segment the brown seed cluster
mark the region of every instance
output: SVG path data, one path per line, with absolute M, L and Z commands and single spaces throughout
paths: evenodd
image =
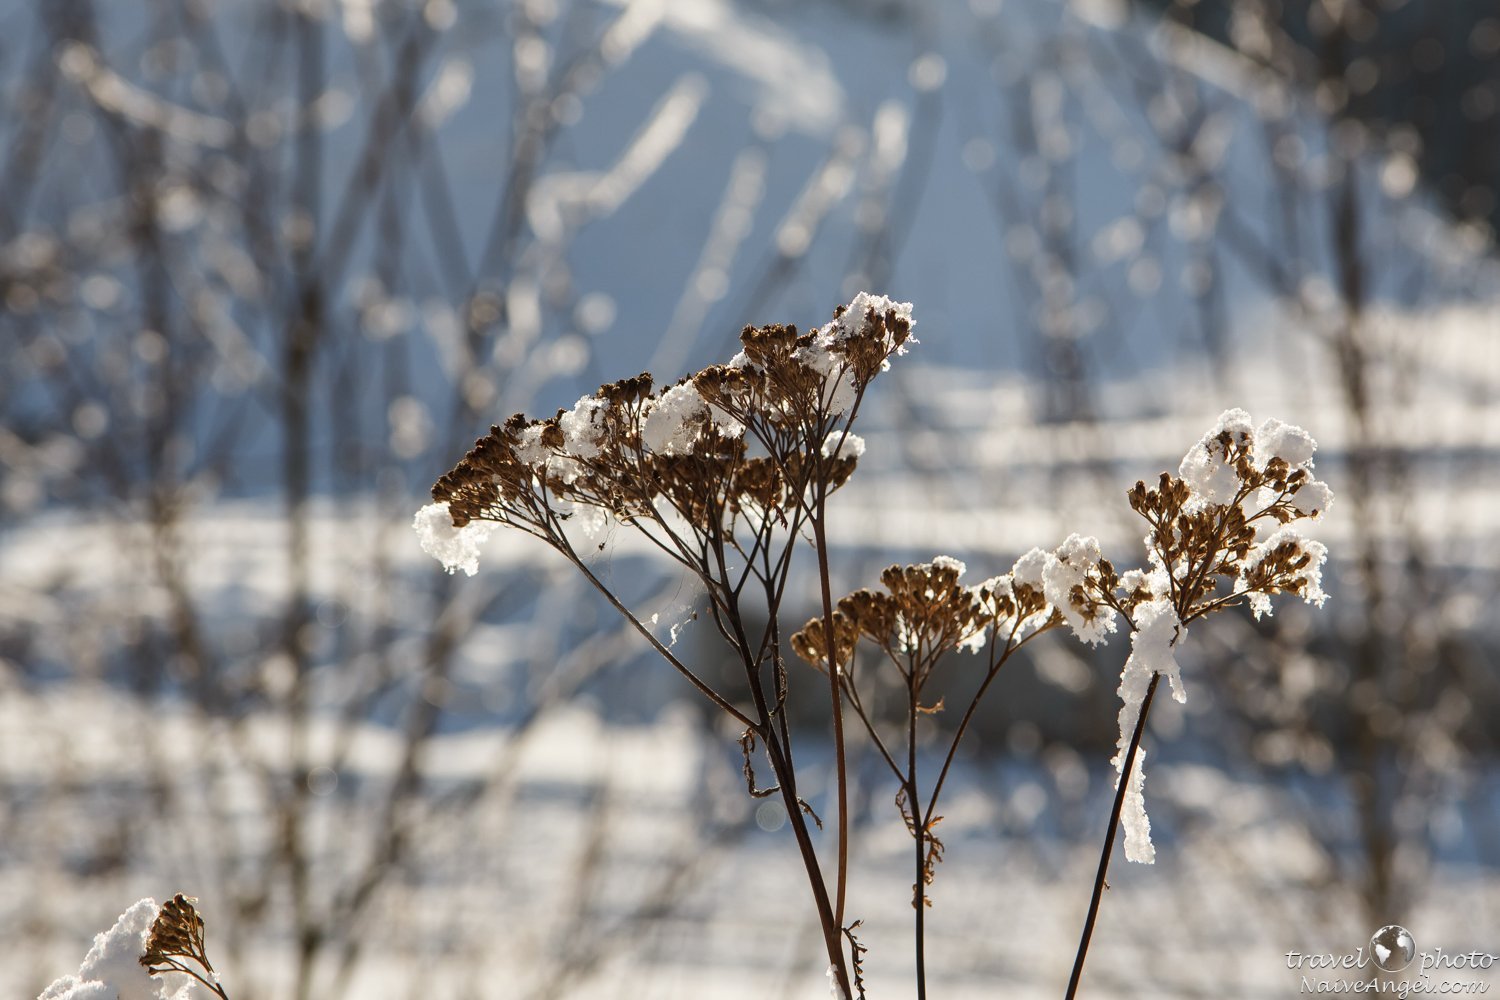
M 884 590 L 860 589 L 839 600 L 832 618 L 836 644 L 835 662 L 842 667 L 850 662 L 856 645 L 862 637 L 893 660 L 920 688 L 941 656 L 961 648 L 977 648 L 992 629 L 1002 636 L 1016 635 L 1022 623 L 1043 624 L 1051 614 L 1040 586 L 1016 582 L 1010 574 L 969 588 L 959 583 L 964 566 L 951 558 L 939 557 L 929 563 L 889 567 L 880 574 Z M 794 653 L 820 671 L 827 668 L 827 628 L 821 616 L 809 622 L 790 639 Z
M 481 520 L 508 524 L 549 539 L 576 505 L 600 509 L 619 521 L 653 520 L 663 508 L 707 531 L 743 516 L 782 518 L 815 488 L 830 492 L 845 484 L 858 462 L 852 448 L 825 455 L 847 430 L 867 384 L 910 339 L 910 314 L 885 300 L 861 295 L 859 313 L 842 306 L 831 323 L 808 333 L 786 325 L 747 327 L 741 334 L 742 353 L 728 364 L 712 366 L 656 393 L 649 373 L 603 386 L 572 409 L 538 421 L 518 414 L 494 428 L 431 490 L 435 502 L 446 504 L 454 527 Z
M 173 971 L 197 975 L 183 966 L 183 959 L 195 962 L 211 975 L 213 970 L 205 952 L 204 923 L 194 906 L 197 899 L 178 893 L 161 907 L 149 933 L 145 950 L 138 962 L 152 975 Z
M 1149 525 L 1146 541 L 1155 572 L 1142 571 L 1100 581 L 1101 599 L 1111 594 L 1114 605 L 1127 613 L 1146 601 L 1169 599 L 1182 624 L 1245 596 L 1258 616 L 1270 609 L 1269 596 L 1287 592 L 1321 605 L 1320 567 L 1326 551 L 1319 543 L 1305 539 L 1292 528 L 1283 527 L 1262 540 L 1261 527 L 1268 521 L 1280 525 L 1320 516 L 1331 501 L 1331 491 L 1312 476 L 1311 441 L 1299 430 L 1272 421 L 1253 432 L 1244 413 L 1232 410 L 1221 419 L 1221 426 L 1187 453 L 1178 477 L 1164 472 L 1154 489 L 1139 481 L 1127 494 L 1130 505 Z M 1292 460 L 1276 452 L 1278 445 L 1293 453 Z M 1229 596 L 1220 590 L 1228 582 Z

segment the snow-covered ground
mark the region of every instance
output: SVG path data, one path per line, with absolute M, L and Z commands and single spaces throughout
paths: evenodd
M 511 734 L 493 731 L 443 737 L 431 748 L 433 782 L 440 788 L 484 784 L 486 763 L 515 749 L 503 792 L 488 791 L 476 810 L 435 815 L 424 825 L 411 870 L 359 927 L 362 954 L 348 988 L 355 997 L 582 997 L 823 996 L 816 927 L 800 888 L 801 873 L 774 803 L 754 809 L 737 790 L 737 759 L 682 712 L 668 712 L 656 725 L 620 728 L 571 708 L 554 713 L 514 748 Z M 1165 758 L 1153 770 L 1149 787 L 1160 852 L 1155 867 L 1116 864 L 1089 965 L 1090 995 L 1126 997 L 1270 997 L 1299 993 L 1300 975 L 1288 969 L 1286 952 L 1343 954 L 1368 945 L 1370 928 L 1351 889 L 1327 879 L 1327 863 L 1299 815 L 1314 800 L 1323 822 L 1338 822 L 1345 810 L 1336 780 L 1298 789 Z M 54 921 L 58 932 L 47 948 L 6 964 L 8 994 L 75 965 L 87 940 L 112 920 L 112 911 L 146 892 L 197 891 L 208 923 L 208 949 L 232 995 L 288 995 L 292 941 L 285 935 L 236 943 L 213 866 L 253 862 L 260 849 L 253 777 L 207 767 L 199 748 L 222 737 L 213 726 L 167 713 L 135 711 L 110 691 L 63 688 L 36 698 L 8 698 L 0 734 L 17 828 L 7 839 L 7 854 L 63 863 L 78 840 L 133 798 L 154 795 L 152 775 L 172 774 L 174 785 L 224 797 L 243 859 L 204 839 L 213 830 L 202 802 L 172 802 L 153 818 L 173 834 L 127 872 L 76 877 L 38 898 L 24 872 L 8 869 L 4 923 L 22 935 Z M 932 987 L 946 996 L 1056 997 L 1065 983 L 1092 876 L 1109 783 L 1101 763 L 1055 748 L 1038 756 L 965 764 L 945 822 L 949 859 L 940 867 L 930 917 Z M 857 830 L 851 913 L 862 920 L 873 995 L 900 995 L 909 988 L 909 841 L 873 768 L 861 768 L 856 798 L 869 817 Z M 1500 879 L 1458 851 L 1433 869 L 1420 901 L 1399 915 L 1424 951 L 1492 953 L 1500 917 Z M 316 818 L 327 825 L 368 822 L 359 790 L 392 772 L 400 753 L 385 730 L 360 728 L 356 750 Z M 35 782 L 56 774 L 55 747 L 22 744 L 17 734 L 49 730 L 60 715 L 77 739 L 68 762 L 93 788 L 86 797 L 43 797 Z M 314 862 L 315 891 L 333 891 L 336 870 L 348 863 L 336 838 Z M 149 743 L 157 772 L 119 764 L 119 746 Z M 1492 778 L 1466 802 L 1436 807 L 1493 810 L 1500 790 Z M 1500 986 L 1493 970 L 1454 971 L 1447 978 Z M 251 719 L 249 738 L 275 740 L 279 722 Z

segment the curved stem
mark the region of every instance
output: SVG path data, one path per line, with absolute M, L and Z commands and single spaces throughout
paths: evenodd
M 1078 990 L 1083 968 L 1105 887 L 1108 867 L 1133 766 L 1144 731 L 1149 711 L 1161 677 L 1160 673 L 1153 673 L 1141 707 L 1121 773 L 1093 889 L 1091 901 L 1066 995 L 1067 1000 L 1073 1000 Z
M 987 671 L 986 676 L 967 708 L 949 746 L 925 811 L 925 818 L 929 823 L 935 814 L 937 803 L 961 742 L 982 700 L 1001 669 L 1012 654 L 1036 636 L 1046 631 L 1052 626 L 1045 626 L 1016 642 L 1015 636 L 1019 630 L 1019 621 L 1012 626 L 1001 655 Z M 997 640 L 991 638 L 992 648 Z
M 746 727 L 757 728 L 757 724 L 701 679 L 665 646 L 588 568 L 570 546 L 558 548 L 620 614 L 647 640 L 654 649 L 716 706 Z

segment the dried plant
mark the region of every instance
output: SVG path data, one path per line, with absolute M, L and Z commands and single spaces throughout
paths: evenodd
M 838 853 L 831 891 L 806 823 L 812 812 L 799 793 L 786 707 L 787 683 L 780 612 L 797 542 L 807 536 L 817 552 L 827 634 L 835 629 L 825 542 L 826 498 L 849 480 L 864 444 L 851 430 L 868 385 L 911 340 L 910 306 L 863 293 L 820 328 L 802 334 L 795 326 L 747 327 L 741 334 L 742 351 L 727 364 L 711 367 L 656 393 L 649 373 L 607 385 L 548 420 L 529 420 L 521 414 L 494 428 L 432 489 L 435 502 L 418 513 L 415 524 L 426 548 L 452 569 L 477 570 L 478 547 L 495 523 L 517 528 L 542 540 L 568 559 L 676 670 L 744 729 L 741 741 L 751 794 L 781 794 L 800 851 L 819 917 L 828 958 L 844 996 L 852 989 L 843 948 L 848 848 L 847 785 L 840 690 L 834 673 L 830 688 L 837 760 Z M 679 658 L 593 572 L 583 555 L 609 521 L 638 530 L 654 547 L 698 578 L 707 593 L 709 617 L 739 659 L 744 685 L 737 691 L 718 691 Z M 760 746 L 775 780 L 769 788 L 757 788 L 751 754 Z M 750 622 L 759 614 L 767 624 L 757 630 Z
M 194 906 L 196 899 L 178 892 L 161 907 L 150 929 L 145 949 L 139 961 L 151 976 L 175 971 L 195 979 L 224 1000 L 228 1000 L 228 995 L 220 984 L 206 953 L 204 938 L 204 922 Z
M 1153 490 L 1138 482 L 1128 501 L 1147 522 L 1147 567 L 1118 573 L 1094 538 L 1073 534 L 1052 552 L 1033 548 L 1006 574 L 969 587 L 959 583 L 966 567 L 951 556 L 883 572 L 882 587 L 832 600 L 826 541 L 827 498 L 850 479 L 865 445 L 851 430 L 870 382 L 911 342 L 911 306 L 863 292 L 824 325 L 804 334 L 791 326 L 747 327 L 737 357 L 654 392 L 650 373 L 608 384 L 547 420 L 517 415 L 495 427 L 436 486 L 414 523 L 425 548 L 452 570 L 476 573 L 480 546 L 496 523 L 521 529 L 567 558 L 674 668 L 740 726 L 746 786 L 751 796 L 781 795 L 805 867 L 838 996 L 864 995 L 862 947 L 845 919 L 849 841 L 843 710 L 848 705 L 897 781 L 896 805 L 913 840 L 917 997 L 926 998 L 925 912 L 943 845 L 936 832 L 940 794 L 977 707 L 1012 654 L 1041 633 L 1067 626 L 1083 642 L 1100 644 L 1125 620 L 1133 646 L 1121 678 L 1119 786 L 1072 989 L 1076 989 L 1116 828 L 1123 818 L 1129 859 L 1153 860 L 1137 752 L 1152 698 L 1163 674 L 1183 698 L 1174 649 L 1191 621 L 1240 602 L 1264 615 L 1273 595 L 1289 593 L 1321 605 L 1322 546 L 1299 536 L 1289 522 L 1321 514 L 1331 500 L 1330 490 L 1311 476 L 1313 441 L 1303 430 L 1272 420 L 1253 430 L 1248 415 L 1233 409 Z M 632 527 L 702 583 L 710 618 L 741 663 L 742 685 L 722 691 L 685 663 L 592 570 L 586 557 L 610 524 Z M 836 773 L 837 850 L 830 887 L 806 822 L 823 823 L 798 793 L 781 618 L 795 548 L 805 538 L 816 553 L 822 611 L 788 639 L 793 652 L 827 677 Z M 945 709 L 940 661 L 959 650 L 979 654 L 984 666 L 929 789 L 918 778 L 918 719 Z M 871 707 L 872 670 L 893 670 L 904 699 L 904 752 L 897 751 Z M 775 784 L 760 788 L 753 765 L 757 747 L 768 760 Z M 878 653 L 875 665 L 855 666 L 862 643 Z M 752 629 L 751 606 L 766 624 Z
M 1155 858 L 1144 804 L 1141 740 L 1158 683 L 1166 675 L 1176 700 L 1186 700 L 1175 652 L 1192 622 L 1231 605 L 1247 603 L 1257 617 L 1271 613 L 1271 596 L 1290 593 L 1320 607 L 1325 600 L 1320 574 L 1327 552 L 1321 543 L 1302 537 L 1290 522 L 1322 516 L 1333 500 L 1330 488 L 1312 476 L 1314 441 L 1304 430 L 1271 419 L 1255 429 L 1249 414 L 1237 409 L 1224 412 L 1215 428 L 1185 455 L 1176 477 L 1164 472 L 1153 490 L 1140 481 L 1127 494 L 1131 508 L 1148 523 L 1145 544 L 1150 567 L 1118 574 L 1108 561 L 1086 555 L 1066 589 L 1066 614 L 1081 616 L 1118 613 L 1128 622 L 1132 644 L 1118 690 L 1122 701 L 1118 750 L 1113 762 L 1120 776 L 1088 913 L 1068 989 L 1069 998 L 1076 994 L 1103 891 L 1116 830 L 1124 821 L 1126 858 L 1150 864 Z

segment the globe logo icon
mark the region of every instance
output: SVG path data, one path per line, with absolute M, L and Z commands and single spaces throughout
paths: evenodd
M 1405 969 L 1414 959 L 1416 952 L 1415 942 L 1410 932 L 1400 925 L 1388 925 L 1377 930 L 1370 940 L 1370 949 L 1375 964 L 1381 969 L 1388 972 L 1399 972 Z

